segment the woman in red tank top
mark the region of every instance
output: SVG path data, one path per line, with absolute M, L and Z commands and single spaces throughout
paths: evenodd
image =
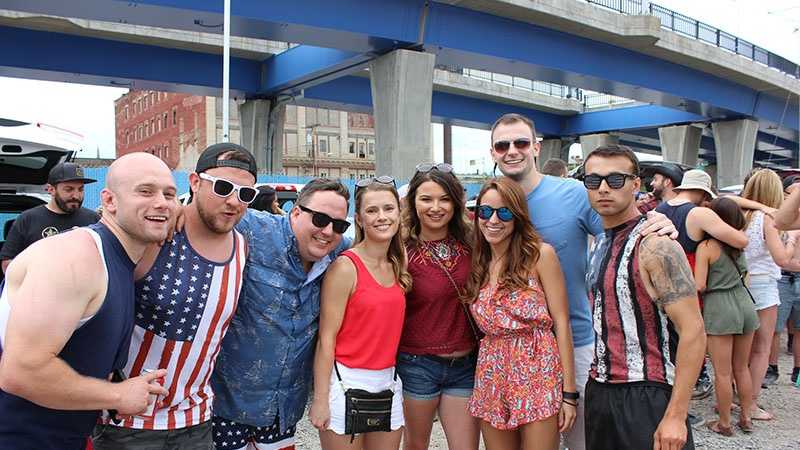
M 470 415 L 467 406 L 473 390 L 476 363 L 477 331 L 460 296 L 470 274 L 472 230 L 465 214 L 464 189 L 449 164 L 422 163 L 417 166 L 415 174 L 410 181 L 403 218 L 409 272 L 413 280 L 413 286 L 407 294 L 406 316 L 398 354 L 397 371 L 403 383 L 406 426 L 404 433 L 404 450 L 424 450 L 428 448 L 434 415 L 438 413 L 450 449 L 479 450 L 479 421 Z
M 324 450 L 355 449 L 398 449 L 404 423 L 402 404 L 402 383 L 395 373 L 395 363 L 405 311 L 405 293 L 411 285 L 411 278 L 406 269 L 406 255 L 398 232 L 400 224 L 399 197 L 393 181 L 389 176 L 358 181 L 355 193 L 355 207 L 356 237 L 354 247 L 342 253 L 327 271 L 322 285 L 319 333 L 314 364 L 314 397 L 309 415 L 313 425 L 319 429 L 321 445 Z M 361 389 L 373 393 L 392 391 L 390 432 L 369 432 L 353 436 L 346 433 L 345 393 L 346 389 Z

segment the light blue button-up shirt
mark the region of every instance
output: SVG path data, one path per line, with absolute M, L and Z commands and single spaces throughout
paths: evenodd
M 322 275 L 339 253 L 351 245 L 346 238 L 333 253 L 314 264 L 309 272 L 305 271 L 289 221 L 289 217 L 248 210 L 236 228 L 247 238 L 248 254 L 242 290 L 237 309 L 222 344 L 211 381 L 215 396 L 214 415 L 251 426 L 271 426 L 278 416 L 281 432 L 296 424 L 303 416 L 313 375 L 312 371 L 320 307 L 320 292 Z

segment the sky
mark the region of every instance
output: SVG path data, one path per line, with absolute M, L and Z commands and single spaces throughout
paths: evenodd
M 80 156 L 93 157 L 98 154 L 102 157 L 114 157 L 114 115 L 113 102 L 128 89 L 6 78 L 0 77 L 0 117 L 35 122 L 40 122 L 66 129 L 84 136 L 85 144 Z M 800 2 L 795 0 L 660 0 L 653 2 L 709 24 L 740 37 L 795 62 L 800 62 Z M 454 127 L 453 137 L 454 163 L 458 172 L 463 173 L 474 172 L 475 164 L 483 166 L 482 160 L 488 165 L 488 131 Z M 442 160 L 442 126 L 434 124 L 432 132 L 434 143 L 434 156 L 436 160 Z

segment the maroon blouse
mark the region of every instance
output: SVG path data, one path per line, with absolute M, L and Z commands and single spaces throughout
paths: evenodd
M 399 351 L 419 355 L 442 355 L 472 349 L 477 343 L 472 329 L 454 286 L 443 270 L 442 266 L 448 271 L 460 290 L 464 289 L 471 270 L 470 250 L 450 237 L 443 240 L 423 242 L 408 245 L 408 270 L 413 280 L 412 290 L 406 294 L 406 315 L 399 347 Z M 439 255 L 439 264 L 434 256 Z

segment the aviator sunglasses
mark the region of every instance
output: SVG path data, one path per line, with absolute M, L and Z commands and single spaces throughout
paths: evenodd
M 453 166 L 447 163 L 421 163 L 416 166 L 415 170 L 419 173 L 425 173 L 429 172 L 434 169 L 439 171 L 443 173 L 453 173 Z
M 493 208 L 487 205 L 481 205 L 478 209 L 478 214 L 479 218 L 485 220 L 489 220 L 496 212 L 499 219 L 504 222 L 510 222 L 514 217 L 512 212 L 508 207 Z
M 391 185 L 396 188 L 396 183 L 393 177 L 386 175 L 381 176 L 361 179 L 356 182 L 356 193 L 360 188 L 364 188 L 374 183 L 384 184 L 387 185 Z
M 502 140 L 496 141 L 493 145 L 494 150 L 499 153 L 503 153 L 509 150 L 512 143 L 517 150 L 523 150 L 529 148 L 531 144 L 531 140 L 526 138 L 519 138 L 512 141 L 506 140 Z
M 246 204 L 252 203 L 255 199 L 258 193 L 257 189 L 251 186 L 242 186 L 231 182 L 222 178 L 218 178 L 206 173 L 201 173 L 197 175 L 202 179 L 212 182 L 212 190 L 215 195 L 225 198 L 231 195 L 234 191 L 237 192 L 239 201 Z
M 324 228 L 332 223 L 332 228 L 335 233 L 343 235 L 351 224 L 346 220 L 340 219 L 335 219 L 324 213 L 313 210 L 302 205 L 298 204 L 297 207 L 302 211 L 311 214 L 312 224 L 318 228 Z
M 609 187 L 616 190 L 622 188 L 625 184 L 628 178 L 634 179 L 638 177 L 632 174 L 616 172 L 613 172 L 604 176 L 596 174 L 588 174 L 583 177 L 583 182 L 586 189 L 593 190 L 599 189 L 604 179 Z

